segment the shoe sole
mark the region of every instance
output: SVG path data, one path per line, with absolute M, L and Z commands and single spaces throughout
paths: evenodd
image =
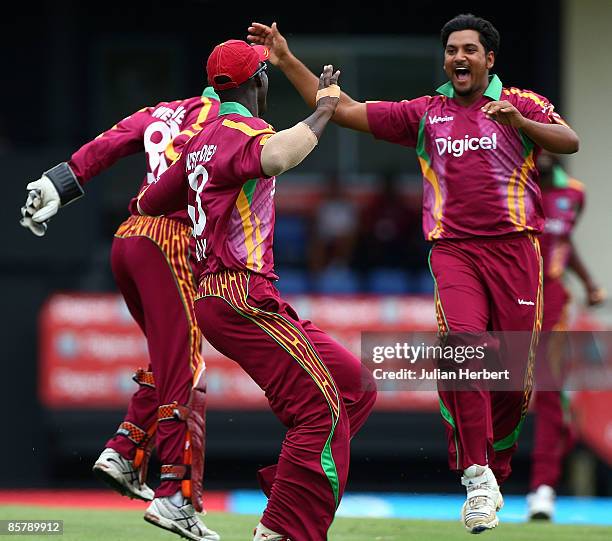
M 494 529 L 499 523 L 499 517 L 495 516 L 494 519 L 487 523 L 479 524 L 475 526 L 469 526 L 465 524 L 465 519 L 464 510 L 462 507 L 461 520 L 467 532 L 473 534 L 479 534 L 487 530 Z M 503 498 L 497 504 L 497 512 L 503 507 Z
M 479 534 L 484 532 L 488 530 L 494 529 L 499 523 L 499 519 L 496 517 L 494 520 L 486 524 L 479 525 L 472 527 L 466 526 L 467 531 L 472 534 Z
M 179 526 L 173 521 L 147 511 L 144 515 L 144 520 L 153 525 L 176 534 L 184 538 L 194 541 L 217 541 L 221 538 L 217 536 L 213 538 L 209 537 L 199 537 L 184 529 Z
M 529 520 L 540 521 L 551 521 L 552 518 L 551 515 L 545 512 L 537 512 L 535 513 L 534 513 L 529 516 Z
M 154 498 L 147 498 L 130 490 L 119 480 L 112 475 L 113 470 L 109 468 L 107 469 L 103 464 L 99 464 L 93 466 L 92 470 L 95 476 L 102 482 L 118 493 L 131 499 L 136 499 L 149 502 Z

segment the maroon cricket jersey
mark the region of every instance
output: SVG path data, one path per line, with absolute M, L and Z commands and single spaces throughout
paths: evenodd
M 207 119 L 215 117 L 218 111 L 219 104 L 218 97 L 211 87 L 207 87 L 202 96 L 168 102 L 162 102 L 153 107 L 146 107 L 127 117 L 76 151 L 68 163 L 79 181 L 83 185 L 96 175 L 112 166 L 120 158 L 143 151 L 146 155 L 146 175 L 142 183 L 141 189 L 155 180 L 178 157 L 185 142 L 195 133 L 200 130 Z M 166 217 L 189 224 L 186 210 L 183 209 Z M 135 196 L 129 203 L 130 214 L 138 216 Z
M 221 103 L 218 117 L 207 123 L 206 127 L 187 142 L 180 157 L 155 183 L 149 186 L 140 194 L 139 204 L 144 213 L 153 216 L 178 211 L 186 207 L 193 226 L 200 275 L 219 272 L 225 269 L 254 272 L 271 279 L 278 279 L 274 272 L 273 251 L 275 177 L 266 177 L 261 168 L 261 152 L 266 141 L 274 132 L 273 128 L 262 119 L 253 117 L 245 107 L 235 102 Z
M 423 229 L 426 240 L 457 238 L 469 238 L 475 236 L 498 236 L 524 231 L 539 233 L 544 222 L 540 191 L 537 183 L 538 173 L 535 162 L 539 148 L 518 129 L 489 120 L 480 108 L 491 100 L 508 100 L 527 118 L 543 123 L 564 123 L 547 99 L 530 91 L 504 87 L 498 77 L 494 74 L 481 100 L 468 107 L 461 107 L 454 98 L 454 90 L 450 81 L 437 89 L 438 96 L 424 96 L 410 101 L 392 102 L 367 102 L 367 113 L 370 130 L 376 138 L 415 148 L 423 174 Z
M 566 172 L 560 167 L 556 167 L 553 171 L 553 187 L 542 189 L 542 194 L 545 217 L 544 233 L 540 236 L 545 278 L 560 278 L 565 271 L 571 255 L 571 248 L 570 237 L 585 203 L 585 189 L 583 184 L 577 180 L 568 176 Z

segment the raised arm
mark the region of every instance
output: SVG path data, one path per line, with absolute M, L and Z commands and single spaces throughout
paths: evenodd
M 125 118 L 109 129 L 103 132 L 94 139 L 81 147 L 74 153 L 68 163 L 77 178 L 82 185 L 113 165 L 121 158 L 144 150 L 143 135 L 146 120 L 149 116 L 149 108 L 144 108 Z
M 22 218 L 19 223 L 37 236 L 43 236 L 47 229 L 47 221 L 57 213 L 58 209 L 79 198 L 84 194 L 83 185 L 90 179 L 111 166 L 122 157 L 141 151 L 143 147 L 142 135 L 143 129 L 142 119 L 147 109 L 142 109 L 118 123 L 78 149 L 68 162 L 63 162 L 44 172 L 38 180 L 28 183 L 26 187 L 28 191 L 26 202 L 21 209 Z
M 334 114 L 339 102 L 340 88 L 337 83 L 340 71 L 333 72 L 332 65 L 326 65 L 317 82 L 317 90 L 315 96 L 316 107 L 314 112 L 308 117 L 291 128 L 276 133 L 267 140 L 261 152 L 261 169 L 267 176 L 276 176 L 298 165 L 316 146 L 327 124 Z
M 279 31 L 275 22 L 270 26 L 254 22 L 249 28 L 247 38 L 250 42 L 266 46 L 270 51 L 269 61 L 281 70 L 300 94 L 306 103 L 311 107 L 315 107 L 315 99 L 319 86 L 319 79 L 296 57 L 291 53 L 286 40 Z M 344 92 L 342 92 L 335 112 L 331 120 L 341 126 L 365 132 L 370 132 L 367 116 L 366 104 L 354 100 Z

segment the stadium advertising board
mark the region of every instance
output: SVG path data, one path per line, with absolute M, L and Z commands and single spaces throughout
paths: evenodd
M 43 406 L 54 409 L 117 409 L 124 408 L 137 385 L 132 381 L 133 372 L 140 367 L 146 368 L 148 361 L 147 345 L 142 332 L 131 317 L 123 300 L 118 294 L 99 294 L 60 293 L 49 297 L 40 314 L 39 397 Z M 433 304 L 429 297 L 407 296 L 384 297 L 372 296 L 336 296 L 294 296 L 290 301 L 303 318 L 312 320 L 359 356 L 364 333 L 389 333 L 411 331 L 432 332 L 435 328 Z M 207 369 L 208 401 L 209 409 L 254 410 L 268 408 L 263 393 L 239 367 L 204 342 L 203 351 Z M 612 464 L 612 391 L 603 389 L 591 390 L 582 388 L 573 390 L 570 395 L 576 422 L 582 438 L 606 460 Z M 387 385 L 379 395 L 376 406 L 379 411 L 438 411 L 437 393 L 430 389 L 422 391 L 408 390 L 405 385 Z M 575 315 L 572 329 L 580 331 L 590 330 L 607 331 L 607 327 L 584 312 Z M 603 339 L 611 333 L 606 332 L 595 342 L 604 358 L 612 356 L 612 341 Z
M 84 408 L 99 409 L 124 407 L 137 386 L 131 379 L 137 367 L 147 368 L 148 358 L 147 346 L 143 334 L 131 317 L 123 300 L 119 295 L 63 293 L 50 296 L 40 313 L 39 395 L 42 403 L 49 408 Z M 431 299 L 422 297 L 377 297 L 359 296 L 338 298 L 310 296 L 297 296 L 289 300 L 304 319 L 311 319 L 359 356 L 362 331 L 390 332 L 402 329 L 434 330 L 435 324 Z M 211 409 L 262 409 L 267 407 L 263 393 L 239 366 L 221 355 L 205 341 L 203 351 L 207 370 L 208 404 Z M 376 406 L 381 409 L 435 409 L 437 402 L 434 393 L 411 393 L 390 391 L 382 394 Z

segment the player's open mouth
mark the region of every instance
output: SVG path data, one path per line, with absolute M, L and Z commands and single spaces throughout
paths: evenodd
M 469 68 L 465 67 L 457 67 L 454 71 L 455 76 L 458 82 L 464 82 L 468 80 L 470 76 L 471 73 Z

